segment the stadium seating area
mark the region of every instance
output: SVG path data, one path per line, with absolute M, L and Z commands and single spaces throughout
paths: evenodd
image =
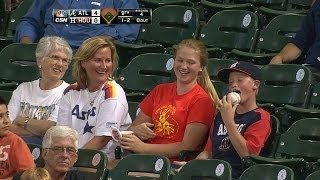
M 220 98 L 228 92 L 227 85 L 217 79 L 217 73 L 220 69 L 228 67 L 236 61 L 250 61 L 262 68 L 263 78 L 257 100 L 260 106 L 272 114 L 272 132 L 260 156 L 252 156 L 243 158 L 243 166 L 244 172 L 239 180 L 262 179 L 286 179 L 309 180 L 320 179 L 320 78 L 314 74 L 314 70 L 307 66 L 295 64 L 268 65 L 270 60 L 287 42 L 289 37 L 294 36 L 311 4 L 311 0 L 139 0 L 141 8 L 153 8 L 152 24 L 142 24 L 138 40 L 134 43 L 127 43 L 117 42 L 120 64 L 117 81 L 127 93 L 130 114 L 133 120 L 136 115 L 139 103 L 156 84 L 174 81 L 175 77 L 172 71 L 173 55 L 173 47 L 181 40 L 187 38 L 195 38 L 204 42 L 207 46 L 210 57 L 208 68 L 209 74 Z M 99 179 L 136 179 L 140 177 L 146 179 L 169 179 L 178 180 L 204 177 L 214 179 L 231 179 L 231 166 L 226 162 L 218 160 L 193 160 L 178 173 L 173 172 L 169 160 L 165 157 L 154 155 L 130 155 L 123 158 L 115 169 L 107 171 L 107 158 L 102 152 L 79 149 L 79 159 L 75 166 L 95 169 L 94 175 Z M 29 8 L 33 0 L 24 0 L 16 9 L 10 12 L 6 11 L 4 1 L 0 1 L 0 95 L 9 101 L 12 93 L 19 83 L 33 80 L 39 77 L 34 54 L 36 44 L 21 44 L 12 42 L 12 37 L 19 19 Z M 37 166 L 43 166 L 43 161 L 40 156 L 41 146 L 29 145 Z M 70 67 L 64 78 L 66 82 L 73 83 Z M 95 157 L 100 156 L 100 161 L 93 163 Z

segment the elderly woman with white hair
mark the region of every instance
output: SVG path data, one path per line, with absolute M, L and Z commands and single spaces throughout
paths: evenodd
M 62 79 L 67 69 L 72 58 L 72 50 L 68 43 L 62 38 L 55 36 L 47 36 L 40 39 L 36 49 L 36 60 L 40 73 L 40 78 L 34 81 L 21 83 L 14 91 L 8 106 L 10 119 L 13 122 L 9 129 L 23 138 L 27 143 L 42 144 L 42 137 L 49 128 L 56 125 L 60 99 L 65 89 L 69 84 L 63 81 Z

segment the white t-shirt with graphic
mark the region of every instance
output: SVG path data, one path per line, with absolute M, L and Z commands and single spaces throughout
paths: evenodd
M 124 91 L 121 86 L 114 81 L 109 81 L 104 84 L 101 89 L 95 92 L 89 92 L 88 89 L 80 89 L 77 84 L 70 85 L 66 90 L 61 100 L 58 118 L 57 125 L 61 125 L 68 126 L 76 130 L 79 134 L 79 147 L 83 147 L 88 142 L 95 136 L 111 136 L 111 127 L 116 127 L 120 130 L 126 130 L 132 122 L 131 118 L 128 112 L 128 105 Z M 113 140 L 110 140 L 107 145 L 100 150 L 106 153 L 109 159 L 114 159 L 114 150 L 119 144 Z
M 8 105 L 9 115 L 12 122 L 19 116 L 26 117 L 39 120 L 49 120 L 55 122 L 57 122 L 58 113 L 60 100 L 62 96 L 64 91 L 69 85 L 68 83 L 64 82 L 57 87 L 49 90 L 41 90 L 39 86 L 39 79 L 29 82 L 24 82 L 19 85 L 13 92 L 12 96 Z

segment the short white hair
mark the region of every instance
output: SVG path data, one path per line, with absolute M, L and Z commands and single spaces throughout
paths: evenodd
M 43 138 L 42 144 L 42 148 L 50 148 L 52 144 L 52 139 L 55 138 L 62 138 L 71 137 L 74 141 L 74 145 L 78 150 L 78 132 L 75 130 L 69 127 L 65 126 L 52 126 L 54 127 L 49 128 L 46 132 Z
M 71 62 L 71 61 L 73 54 L 72 50 L 70 46 L 66 40 L 60 37 L 56 36 L 45 36 L 41 38 L 37 44 L 37 45 L 35 53 L 37 59 L 43 59 L 43 58 L 48 56 L 51 53 L 57 51 L 61 51 L 65 52 L 67 56 L 69 61 L 67 62 Z

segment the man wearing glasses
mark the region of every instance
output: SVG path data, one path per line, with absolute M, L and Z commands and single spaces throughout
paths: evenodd
M 77 160 L 78 156 L 77 152 L 78 150 L 78 134 L 75 130 L 65 126 L 54 126 L 48 129 L 43 139 L 42 148 L 43 149 L 42 156 L 45 162 L 45 169 L 47 169 L 52 179 L 57 180 L 64 180 L 75 179 L 76 174 L 71 172 L 75 171 L 70 171 L 74 164 Z
M 78 156 L 78 133 L 74 130 L 68 127 L 64 126 L 54 126 L 49 128 L 45 134 L 43 138 L 42 147 L 42 156 L 45 162 L 44 168 L 48 171 L 50 175 L 52 180 L 79 180 L 84 179 L 79 177 L 78 171 L 71 171 L 71 169 L 77 160 Z M 20 177 L 16 177 L 13 179 L 20 179 Z

